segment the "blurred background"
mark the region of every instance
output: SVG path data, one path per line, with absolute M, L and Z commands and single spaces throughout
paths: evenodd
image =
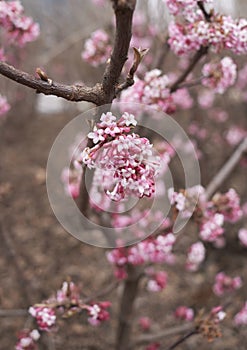
M 0 147 L 1 151 L 0 174 L 0 235 L 1 239 L 0 252 L 0 349 L 14 349 L 17 331 L 28 326 L 29 318 L 24 314 L 12 311 L 14 316 L 6 314 L 4 310 L 24 310 L 30 305 L 45 299 L 60 287 L 61 283 L 68 276 L 82 285 L 83 291 L 89 295 L 108 284 L 112 277 L 112 270 L 105 258 L 105 250 L 85 245 L 66 233 L 55 218 L 48 201 L 46 190 L 46 164 L 49 152 L 56 137 L 64 126 L 81 112 L 93 106 L 87 103 L 72 103 L 57 98 L 39 95 L 0 76 L 0 92 L 8 98 L 11 108 L 6 118 L 0 125 Z M 41 35 L 35 42 L 26 46 L 24 50 L 12 49 L 13 64 L 32 74 L 39 66 L 55 81 L 70 83 L 81 82 L 92 85 L 101 79 L 104 66 L 94 68 L 82 60 L 81 55 L 85 41 L 97 28 L 103 28 L 113 38 L 113 13 L 110 4 L 98 8 L 90 0 L 42 0 L 22 0 L 26 13 L 40 23 Z M 198 101 L 197 92 L 192 88 L 191 93 L 195 101 L 194 107 L 187 111 L 179 111 L 173 116 L 187 131 L 194 142 L 200 156 L 203 186 L 208 183 L 232 153 L 247 130 L 246 116 L 247 112 L 247 86 L 241 88 L 233 87 L 225 95 L 215 98 L 210 108 L 202 106 Z M 243 222 L 228 228 L 228 239 L 230 243 L 224 252 L 213 249 L 209 252 L 213 264 L 206 266 L 207 282 L 201 271 L 186 277 L 182 272 L 171 270 L 170 286 L 147 305 L 145 292 L 137 299 L 138 317 L 144 314 L 151 314 L 159 330 L 159 321 L 167 313 L 163 324 L 168 327 L 173 317 L 168 315 L 179 304 L 192 304 L 190 291 L 193 291 L 193 305 L 199 307 L 210 304 L 212 297 L 210 290 L 212 279 L 216 272 L 223 268 L 246 277 L 246 251 L 240 249 L 236 241 L 237 233 Z M 112 321 L 101 326 L 100 330 L 94 329 L 81 320 L 61 321 L 62 332 L 54 335 L 49 335 L 42 341 L 41 348 L 50 350 L 109 349 L 114 339 L 117 294 L 112 297 L 113 302 Z M 161 0 L 138 0 L 138 9 L 144 13 L 148 23 L 156 27 L 161 34 L 154 45 L 158 46 L 165 34 L 169 17 Z M 232 330 L 230 326 L 225 331 L 223 338 L 211 346 L 196 339 L 181 346 L 181 349 L 197 349 L 199 345 L 203 349 L 246 349 L 244 332 Z M 221 190 L 226 191 L 232 186 L 240 193 L 242 204 L 247 202 L 246 179 L 246 162 L 243 161 L 229 179 L 222 185 Z M 224 13 L 228 13 L 235 17 L 247 17 L 247 3 L 240 0 L 215 1 L 216 7 Z M 169 51 L 163 67 L 164 73 L 175 70 L 178 62 Z M 237 62 L 240 69 L 246 64 L 246 57 L 238 57 Z M 223 113 L 222 120 L 215 118 L 216 111 Z M 203 129 L 207 131 L 205 137 L 198 136 Z M 242 291 L 242 298 L 246 297 L 246 285 Z M 104 346 L 106 331 L 108 339 Z

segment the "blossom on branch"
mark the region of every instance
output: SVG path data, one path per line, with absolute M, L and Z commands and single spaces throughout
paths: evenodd
M 26 329 L 19 332 L 18 336 L 18 340 L 16 346 L 15 345 L 15 350 L 33 350 L 37 349 L 37 344 L 35 343 L 39 340 L 40 336 L 39 332 L 35 329 L 31 331 L 31 330 Z
M 110 44 L 110 39 L 107 33 L 103 30 L 97 30 L 91 34 L 91 37 L 86 40 L 84 47 L 84 49 L 81 55 L 83 59 L 94 67 L 97 67 L 102 64 L 105 64 L 109 58 L 112 48 Z

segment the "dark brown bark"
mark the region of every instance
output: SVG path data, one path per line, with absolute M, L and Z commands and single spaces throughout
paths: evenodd
M 119 314 L 119 319 L 117 333 L 115 350 L 125 350 L 129 348 L 131 339 L 131 334 L 133 314 L 134 302 L 136 298 L 138 291 L 139 282 L 142 275 L 139 270 L 134 266 L 128 266 L 128 277 L 124 283 L 124 289 L 122 294 L 120 307 Z

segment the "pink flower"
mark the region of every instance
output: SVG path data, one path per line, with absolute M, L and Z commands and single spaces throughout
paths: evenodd
M 216 93 L 222 94 L 231 86 L 236 82 L 237 74 L 237 66 L 230 57 L 225 57 L 218 63 L 213 63 L 215 62 L 205 64 L 202 69 L 202 74 L 206 77 L 202 81 L 203 85 L 211 89 Z
M 205 241 L 212 242 L 214 241 L 224 233 L 224 228 L 223 230 L 222 226 L 224 222 L 224 215 L 217 213 L 209 217 L 210 218 L 205 218 L 204 222 L 201 224 L 200 229 L 200 237 Z
M 149 317 L 141 317 L 139 320 L 139 324 L 140 328 L 144 331 L 148 331 L 151 327 L 151 321 Z
M 102 64 L 105 64 L 109 57 L 112 49 L 110 43 L 110 39 L 107 33 L 103 30 L 98 30 L 92 33 L 90 38 L 86 40 L 82 54 L 81 54 L 83 59 L 88 63 L 95 67 L 96 67 Z
M 247 247 L 247 229 L 243 228 L 241 229 L 240 229 L 238 233 L 238 237 L 240 241 L 243 246 Z
M 193 244 L 192 244 L 188 251 L 186 264 L 186 268 L 191 271 L 195 271 L 198 270 L 200 264 L 204 261 L 205 257 L 205 253 L 206 251 L 204 246 L 202 242 L 197 242 Z
M 159 272 L 151 274 L 151 278 L 148 282 L 147 286 L 147 290 L 151 292 L 159 292 L 166 288 L 167 282 L 167 276 L 166 272 L 160 271 Z
M 247 303 L 246 301 L 242 309 L 235 315 L 234 320 L 235 325 L 239 326 L 240 325 L 247 325 Z
M 7 101 L 6 97 L 5 97 L 0 94 L 0 119 L 1 117 L 1 116 L 5 115 L 10 109 L 10 106 Z
M 221 272 L 217 274 L 215 278 L 215 282 L 213 288 L 214 293 L 218 296 L 221 296 L 226 293 L 232 292 L 235 290 L 239 289 L 242 285 L 242 280 L 239 276 L 232 278 L 231 277 L 226 275 L 224 272 Z
M 56 320 L 56 317 L 54 309 L 46 306 L 33 306 L 29 308 L 29 313 L 35 318 L 39 329 L 45 331 L 49 332 L 50 331 L 54 328 Z
M 147 350 L 159 350 L 160 348 L 160 343 L 153 343 L 149 345 L 144 349 Z
M 178 319 L 188 321 L 192 321 L 194 318 L 194 312 L 192 308 L 189 308 L 185 306 L 180 306 L 176 309 L 175 313 L 175 317 Z
M 103 322 L 109 320 L 110 316 L 109 312 L 106 310 L 112 305 L 110 304 L 112 303 L 104 301 L 106 302 L 100 302 L 91 306 L 88 306 L 87 308 L 89 316 L 88 321 L 91 325 L 96 326 L 97 326 Z
M 229 189 L 228 193 L 222 194 L 215 194 L 212 200 L 213 204 L 217 207 L 217 212 L 223 215 L 225 221 L 233 223 L 237 222 L 242 216 L 242 212 L 240 204 L 240 198 L 236 191 L 233 189 Z
M 15 347 L 15 350 L 33 350 L 37 349 L 37 347 L 36 343 L 40 337 L 39 331 L 35 329 L 33 330 L 22 330 L 18 335 L 18 341 Z

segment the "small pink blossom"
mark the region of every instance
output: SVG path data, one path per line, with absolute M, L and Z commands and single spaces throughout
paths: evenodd
M 22 330 L 18 335 L 18 339 L 17 343 L 15 347 L 15 350 L 33 350 L 37 349 L 37 344 L 35 343 L 39 340 L 40 336 L 40 335 L 37 329 L 31 330 L 33 331 L 26 329 L 28 330 Z
M 203 85 L 211 89 L 216 93 L 222 94 L 231 86 L 236 82 L 237 74 L 237 67 L 233 60 L 229 57 L 225 57 L 218 63 L 213 63 L 215 62 L 205 64 L 202 69 L 202 74 L 206 77 L 202 81 Z
M 202 242 L 197 242 L 193 244 L 192 244 L 188 251 L 186 264 L 186 268 L 191 271 L 195 271 L 198 270 L 200 264 L 204 261 L 205 257 L 205 253 L 206 251 L 204 246 Z
M 217 213 L 206 219 L 204 221 L 200 227 L 200 235 L 201 239 L 205 241 L 212 242 L 214 241 L 224 233 L 224 229 L 222 228 L 224 221 L 224 215 Z
M 241 229 L 240 229 L 238 233 L 238 237 L 241 243 L 244 247 L 247 247 L 247 229 L 243 228 Z
M 33 306 L 29 308 L 29 313 L 36 319 L 38 326 L 39 329 L 45 331 L 50 331 L 54 328 L 56 320 L 56 317 L 54 309 L 49 307 L 43 306 Z
M 247 325 L 247 303 L 246 301 L 242 309 L 236 314 L 234 318 L 234 322 L 236 326 L 245 325 Z
M 175 313 L 175 317 L 178 319 L 188 321 L 192 321 L 194 318 L 194 312 L 192 308 L 189 308 L 185 306 L 180 306 L 176 309 Z
M 150 330 L 151 326 L 151 319 L 148 317 L 141 317 L 139 320 L 139 324 L 140 328 L 144 331 L 146 331 Z
M 98 30 L 92 33 L 90 38 L 86 40 L 82 54 L 82 58 L 88 63 L 95 67 L 96 67 L 102 64 L 105 64 L 109 58 L 112 49 L 110 43 L 110 39 L 107 33 L 103 30 Z
M 218 296 L 221 296 L 226 293 L 232 292 L 235 290 L 239 289 L 242 285 L 242 280 L 239 276 L 232 278 L 231 277 L 226 275 L 224 272 L 221 272 L 217 274 L 215 278 L 215 282 L 213 288 L 214 293 Z
M 159 272 L 151 274 L 151 278 L 148 282 L 147 286 L 147 290 L 151 292 L 159 292 L 166 288 L 167 282 L 167 276 L 166 272 L 162 271 L 159 271 Z
M 0 119 L 2 115 L 3 116 L 10 110 L 10 106 L 8 102 L 7 101 L 6 97 L 5 97 L 0 94 Z
M 106 302 L 100 302 L 87 307 L 89 317 L 88 320 L 91 325 L 96 326 L 97 326 L 103 322 L 109 320 L 110 316 L 109 312 L 106 310 L 112 305 L 110 304 L 112 303 L 104 301 Z

